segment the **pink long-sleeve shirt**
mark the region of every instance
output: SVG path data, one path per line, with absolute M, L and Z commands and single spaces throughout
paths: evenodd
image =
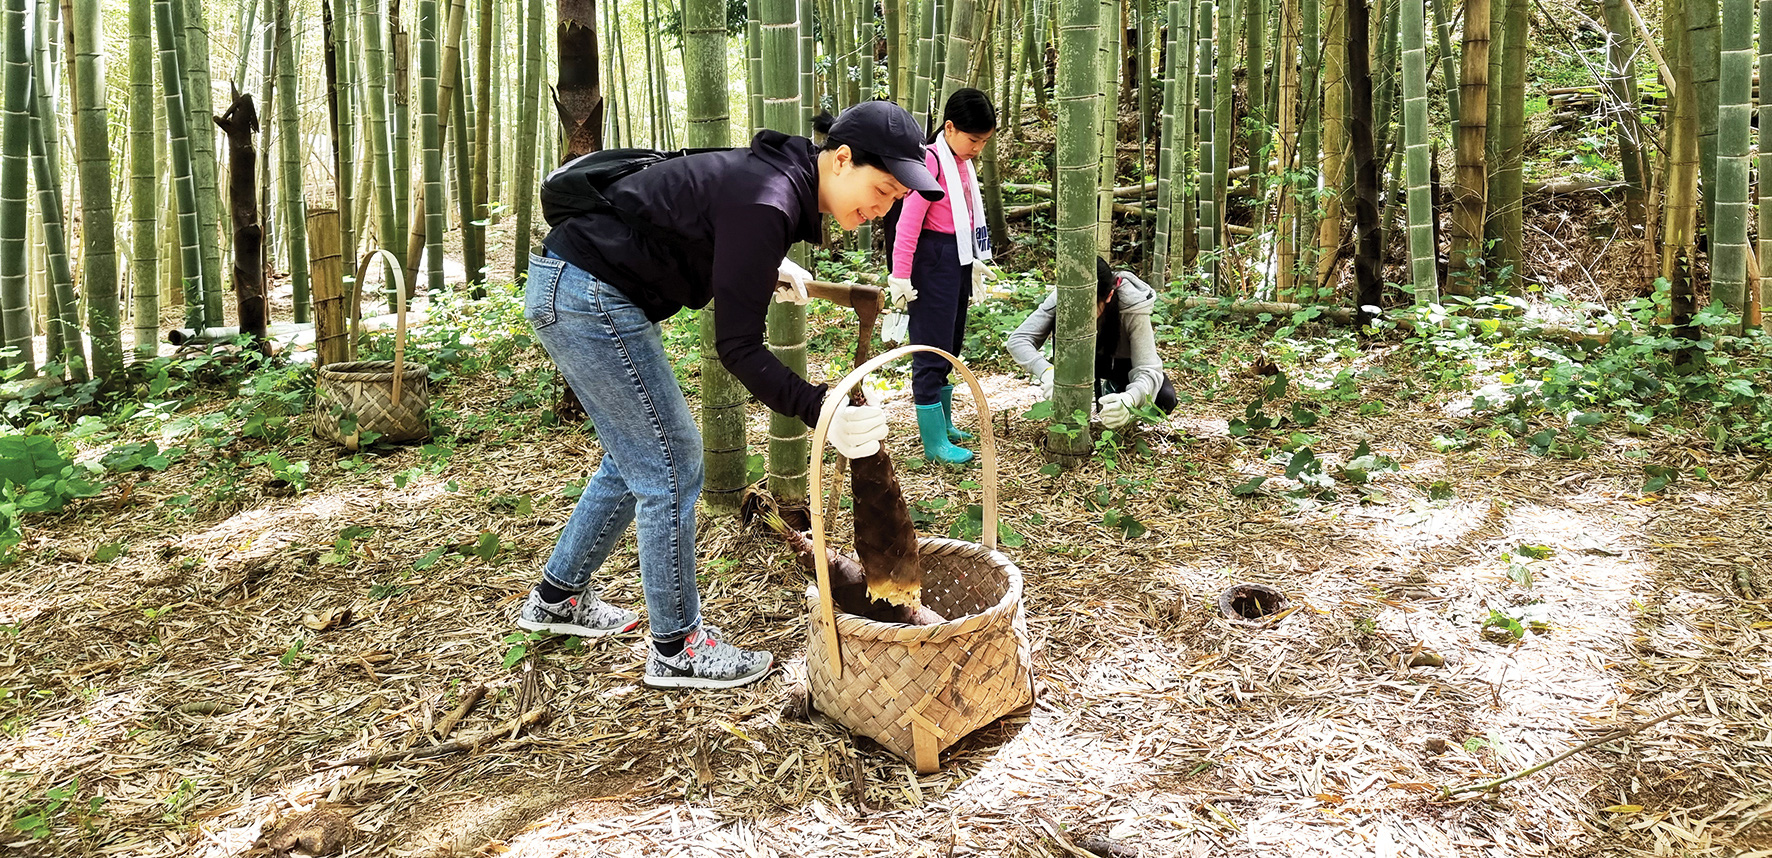
M 904 198 L 892 254 L 892 277 L 909 278 L 920 235 L 926 229 L 953 235 L 955 231 L 951 209 L 945 197 L 933 205 L 920 194 L 913 193 Z M 945 195 L 949 191 L 934 146 L 930 145 L 926 149 L 926 167 L 935 175 Z M 962 169 L 961 194 L 957 201 L 969 205 L 972 185 L 969 179 L 973 171 Z

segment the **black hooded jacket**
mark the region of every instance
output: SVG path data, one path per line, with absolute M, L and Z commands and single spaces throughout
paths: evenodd
M 604 191 L 612 204 L 658 228 L 649 232 L 637 231 L 614 213 L 593 213 L 562 222 L 552 230 L 543 243 L 559 257 L 621 290 L 654 321 L 662 321 L 684 307 L 700 308 L 712 301 L 716 312 L 716 347 L 723 365 L 765 405 L 814 425 L 827 387 L 810 385 L 782 364 L 767 348 L 764 327 L 780 262 L 795 241 L 821 242 L 822 222 L 817 200 L 817 150 L 809 140 L 768 130 L 757 133 L 748 148 L 693 154 L 663 161 L 617 181 Z

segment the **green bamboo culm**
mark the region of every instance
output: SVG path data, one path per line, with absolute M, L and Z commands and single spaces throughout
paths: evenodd
M 1245 37 L 1247 48 L 1245 59 L 1247 87 L 1247 115 L 1245 120 L 1247 132 L 1247 154 L 1252 187 L 1259 187 L 1260 177 L 1266 170 L 1265 150 L 1268 144 L 1268 124 L 1266 70 L 1267 62 L 1268 0 L 1244 0 L 1247 4 Z
M 129 131 L 131 223 L 131 282 L 133 290 L 134 352 L 139 359 L 157 355 L 158 321 L 160 316 L 157 237 L 159 204 L 158 195 L 158 165 L 155 158 L 152 17 L 151 0 L 128 0 L 130 89 L 128 114 Z
M 1624 192 L 1626 215 L 1630 223 L 1646 226 L 1647 177 L 1649 170 L 1644 144 L 1646 135 L 1639 111 L 1639 100 L 1634 68 L 1636 49 L 1632 20 L 1622 0 L 1603 0 L 1604 16 L 1607 32 L 1607 67 L 1605 85 L 1618 119 L 1615 125 L 1622 175 L 1626 185 Z M 1772 32 L 1766 32 L 1767 16 L 1761 8 L 1762 50 L 1772 49 Z M 1772 75 L 1772 68 L 1762 53 L 1762 76 Z M 1760 210 L 1762 218 L 1772 218 L 1772 207 L 1762 204 Z M 1772 101 L 1761 101 L 1763 113 Z M 1762 229 L 1762 241 L 1772 238 Z M 1760 175 L 1768 175 L 1763 168 Z M 1765 225 L 1772 229 L 1772 221 Z
M 1098 37 L 1096 74 L 1099 97 L 1098 102 L 1097 131 L 1101 138 L 1099 145 L 1098 176 L 1096 188 L 1097 221 L 1096 226 L 1096 252 L 1103 256 L 1111 256 L 1114 199 L 1113 192 L 1117 177 L 1119 66 L 1120 33 L 1118 0 L 1100 0 L 1097 31 Z
M 911 111 L 918 121 L 928 124 L 933 114 L 932 93 L 933 80 L 935 76 L 936 39 L 940 16 L 939 0 L 925 0 L 916 21 L 919 38 L 913 87 Z
M 1323 37 L 1322 74 L 1322 112 L 1317 126 L 1320 130 L 1320 160 L 1323 192 L 1318 208 L 1316 251 L 1318 264 L 1314 280 L 1320 292 L 1328 281 L 1341 244 L 1343 205 L 1350 189 L 1349 182 L 1348 108 L 1351 95 L 1346 73 L 1345 51 L 1341 49 L 1347 38 L 1347 0 L 1322 0 Z
M 244 85 L 255 39 L 254 34 L 257 29 L 256 15 L 259 4 L 256 0 L 241 0 L 237 3 L 236 30 L 238 38 L 236 61 L 232 77 L 228 79 L 238 86 Z
M 1496 175 L 1489 207 L 1499 224 L 1496 270 L 1508 273 L 1505 283 L 1511 291 L 1520 291 L 1523 260 L 1523 182 L 1525 70 L 1529 44 L 1528 24 L 1529 18 L 1528 0 L 1509 0 L 1503 26 L 1507 34 L 1504 44 L 1497 102 L 1500 106 L 1497 128 L 1499 161 L 1494 167 Z
M 978 158 L 977 173 L 990 236 L 994 247 L 1003 247 L 1007 245 L 1008 228 L 1003 199 L 1003 183 L 999 157 L 1000 147 L 1004 136 L 1001 123 L 1004 114 L 999 113 L 999 124 L 997 132 L 992 134 Z M 976 84 L 988 92 L 996 88 L 996 65 L 991 58 L 991 52 L 987 50 L 979 54 L 975 66 L 981 75 Z M 988 27 L 982 43 L 988 48 L 996 37 L 990 36 Z M 998 29 L 999 36 L 1008 36 L 1008 29 Z
M 0 352 L 0 368 L 17 371 L 19 377 L 36 377 L 38 370 L 34 347 L 28 287 L 27 240 L 26 236 L 29 135 L 30 68 L 25 19 L 25 0 L 7 0 L 0 16 L 0 38 L 4 44 L 4 90 L 0 113 L 0 325 L 4 334 L 4 350 Z
M 1318 244 L 1316 238 L 1321 202 L 1321 195 L 1313 192 L 1317 186 L 1321 145 L 1323 100 L 1321 92 L 1322 76 L 1321 0 L 1302 0 L 1300 8 L 1300 54 L 1299 93 L 1303 103 L 1303 116 L 1298 133 L 1298 168 L 1304 175 L 1303 183 L 1305 191 L 1298 201 L 1298 255 L 1295 266 L 1298 273 L 1290 300 L 1298 301 L 1299 281 L 1303 281 L 1314 295 Z
M 75 138 L 78 154 L 82 220 L 82 270 L 88 333 L 91 337 L 93 375 L 112 385 L 124 370 L 116 255 L 105 73 L 100 57 L 100 12 L 98 0 L 74 0 L 72 26 L 76 107 Z
M 1276 151 L 1276 186 L 1279 196 L 1276 243 L 1275 287 L 1276 294 L 1294 295 L 1298 269 L 1299 246 L 1311 243 L 1302 239 L 1299 214 L 1300 179 L 1295 163 L 1299 139 L 1297 124 L 1299 96 L 1298 43 L 1300 37 L 1299 0 L 1281 0 L 1276 29 L 1277 34 L 1275 108 L 1277 131 L 1273 146 Z
M 1715 216 L 1712 246 L 1712 289 L 1714 297 L 1739 315 L 1746 310 L 1749 200 L 1749 142 L 1753 103 L 1753 0 L 1722 0 L 1721 52 L 1719 66 L 1719 115 L 1716 146 Z M 1737 315 L 1734 333 L 1741 333 L 1743 318 Z
M 1216 89 L 1214 47 L 1214 24 L 1216 11 L 1212 0 L 1202 0 L 1198 17 L 1197 64 L 1198 138 L 1199 142 L 1198 177 L 1197 264 L 1202 267 L 1208 294 L 1218 294 L 1218 239 L 1219 231 L 1216 142 L 1217 138 Z
M 764 103 L 761 82 L 762 75 L 760 0 L 746 0 L 746 42 L 745 40 L 748 104 L 748 131 L 753 135 L 764 128 L 762 116 Z
M 154 0 L 154 7 L 167 128 L 170 141 L 169 162 L 175 194 L 186 327 L 197 329 L 206 328 L 203 306 L 203 287 L 197 204 L 183 95 L 183 76 L 176 44 L 172 5 L 175 0 Z M 296 321 L 306 321 L 306 271 L 304 262 L 299 272 L 291 271 L 299 296 L 296 307 Z M 286 0 L 279 0 L 279 8 L 286 13 Z M 280 32 L 287 36 L 286 14 L 281 21 L 285 29 Z
M 175 25 L 181 28 L 181 68 L 186 80 L 186 107 L 189 112 L 187 123 L 199 227 L 198 236 L 203 278 L 203 309 L 205 326 L 220 326 L 223 322 L 223 272 L 221 243 L 222 205 L 218 188 L 212 82 L 209 64 L 210 50 L 202 0 L 175 0 L 173 11 Z
M 355 267 L 357 244 L 356 229 L 358 203 L 356 199 L 358 158 L 356 153 L 357 111 L 354 95 L 356 71 L 352 33 L 353 14 L 351 0 L 330 0 L 332 19 L 332 47 L 335 57 L 335 87 L 333 92 L 336 121 L 334 132 L 335 190 L 339 215 L 341 258 L 347 262 L 341 267 L 347 308 L 357 311 Z
M 417 29 L 419 82 L 419 125 L 423 184 L 423 225 L 424 278 L 431 295 L 441 294 L 444 286 L 443 239 L 445 228 L 440 110 L 440 87 L 439 78 L 442 50 L 438 0 L 419 0 Z
M 974 85 L 969 75 L 974 51 L 980 47 L 974 43 L 976 5 L 975 0 L 949 0 L 947 5 L 946 60 L 943 79 L 937 93 L 935 110 L 939 113 L 946 101 L 946 96 L 961 88 Z M 937 114 L 937 124 L 941 120 Z
M 53 132 L 57 113 L 52 87 L 42 86 L 40 82 L 53 80 L 50 50 L 56 44 L 53 35 L 59 28 L 55 8 L 46 0 L 37 0 L 36 12 L 37 30 L 33 37 L 36 60 L 33 70 L 30 128 L 32 172 L 40 217 L 50 311 L 46 323 L 46 357 L 63 365 L 66 377 L 80 383 L 88 380 L 88 368 L 69 258 L 59 152 Z
M 855 72 L 855 36 L 853 23 L 850 19 L 851 5 L 847 0 L 820 0 L 819 19 L 824 22 L 825 52 L 830 64 L 828 72 L 829 82 L 827 86 L 833 103 L 840 106 L 854 104 L 859 100 L 859 74 Z
M 1046 439 L 1047 453 L 1064 466 L 1075 467 L 1088 459 L 1093 447 L 1087 420 L 1074 420 L 1074 412 L 1090 413 L 1093 405 L 1097 191 L 1099 181 L 1101 109 L 1100 98 L 1101 4 L 1095 0 L 1058 0 L 1058 64 L 1053 102 L 1057 120 L 1054 193 L 1057 223 L 1056 277 L 1058 298 L 1054 337 L 1054 376 L 1053 413 Z
M 77 313 L 78 303 L 74 295 L 71 264 L 69 260 L 60 176 L 59 153 L 45 129 L 53 127 L 54 112 L 46 93 L 39 91 L 31 98 L 32 110 L 30 125 L 32 173 L 40 218 L 50 302 L 50 313 L 47 319 L 47 357 L 61 363 L 70 379 L 80 383 L 88 379 L 83 336 Z M 47 79 L 40 64 L 33 73 L 37 80 Z M 44 7 L 40 1 L 38 9 L 41 14 Z
M 763 119 L 765 127 L 790 134 L 800 132 L 806 121 L 800 77 L 800 22 L 796 16 L 796 0 L 760 0 L 761 78 L 764 101 Z M 770 436 L 766 466 L 768 491 L 785 507 L 802 507 L 807 503 L 810 447 L 810 431 L 797 417 L 772 412 L 769 421 Z M 771 303 L 766 320 L 766 333 L 770 351 L 788 368 L 804 379 L 807 371 L 806 322 L 805 308 L 794 303 Z
M 1690 47 L 1690 59 L 1693 69 L 1698 127 L 1699 177 L 1699 201 L 1702 223 L 1709 227 L 1717 223 L 1715 210 L 1717 172 L 1721 35 L 1719 31 L 1718 0 L 1686 0 L 1685 4 Z
M 704 466 L 703 502 L 713 514 L 728 515 L 738 511 L 743 490 L 748 484 L 748 455 L 744 410 L 750 394 L 720 362 L 716 348 L 715 306 L 711 303 L 699 311 L 701 407 Z M 731 145 L 726 56 L 725 4 L 721 0 L 686 0 L 684 7 L 685 86 L 687 121 L 686 145 L 697 148 Z
M 488 274 L 486 267 L 486 233 L 491 222 L 490 207 L 490 148 L 494 125 L 490 122 L 497 88 L 492 73 L 492 46 L 494 38 L 494 0 L 479 0 L 476 50 L 474 71 L 476 79 L 475 96 L 479 103 L 475 113 L 471 190 L 473 214 L 472 223 L 463 223 L 464 252 L 468 279 L 473 285 L 472 296 L 483 297 Z
M 1382 158 L 1392 154 L 1394 116 L 1400 114 L 1400 77 L 1399 73 L 1400 33 L 1398 26 L 1398 0 L 1377 3 L 1379 29 L 1375 35 L 1380 48 L 1373 60 L 1377 65 L 1373 68 L 1374 95 L 1373 114 L 1375 151 Z M 1395 193 L 1386 198 L 1395 199 Z
M 388 83 L 385 59 L 384 0 L 359 0 L 362 52 L 366 98 L 363 111 L 366 121 L 364 135 L 368 143 L 374 202 L 376 246 L 380 248 L 397 248 L 399 239 L 397 203 L 387 89 Z M 390 290 L 394 282 L 393 268 L 384 262 L 384 286 Z
M 1170 232 L 1169 268 L 1173 275 L 1183 265 L 1192 265 L 1197 244 L 1197 225 L 1198 211 L 1196 203 L 1198 184 L 1195 163 L 1197 159 L 1197 82 L 1195 78 L 1197 41 L 1196 36 L 1197 9 L 1192 0 L 1181 0 L 1181 17 L 1178 24 L 1176 49 L 1179 53 L 1178 103 L 1176 108 L 1175 161 L 1171 171 L 1172 205 Z
M 1765 129 L 1759 149 L 1758 216 L 1758 257 L 1763 267 L 1772 257 L 1772 179 L 1772 140 L 1765 135 L 1772 135 L 1772 99 L 1762 96 L 1759 103 L 1758 128 Z M 1759 11 L 1759 76 L 1762 81 L 1772 82 L 1772 0 L 1761 0 Z M 1759 300 L 1762 330 L 1772 335 L 1772 313 L 1766 310 L 1772 306 L 1772 277 L 1762 272 L 1759 283 Z M 1621 0 L 1612 0 L 1607 6 L 1622 5 Z
M 883 0 L 880 4 L 880 28 L 876 34 L 885 37 L 887 45 L 887 54 L 884 74 L 887 91 L 885 97 L 903 106 L 908 94 L 903 87 L 900 76 L 906 49 L 901 30 L 906 13 L 905 0 Z M 870 25 L 864 25 L 862 44 L 867 49 L 863 52 L 872 58 L 875 32 Z M 862 12 L 864 22 L 872 19 L 873 0 L 857 0 L 868 8 Z
M 835 0 L 839 3 L 853 2 L 857 28 L 856 49 L 859 55 L 858 63 L 860 79 L 859 100 L 866 101 L 878 99 L 877 74 L 874 54 L 879 31 L 876 25 L 874 0 Z M 865 252 L 873 248 L 875 232 L 872 222 L 864 222 L 857 231 L 857 246 Z
M 1229 243 L 1223 231 L 1228 201 L 1229 172 L 1236 118 L 1234 111 L 1234 60 L 1227 58 L 1235 55 L 1237 40 L 1234 24 L 1238 19 L 1236 0 L 1223 0 L 1215 5 L 1216 27 L 1214 66 L 1212 159 L 1215 225 L 1214 230 L 1219 240 L 1215 247 L 1221 258 L 1215 269 L 1215 283 L 1220 283 L 1226 274 L 1221 252 Z
M 411 55 L 408 32 L 403 29 L 399 0 L 388 0 L 391 12 L 384 22 L 388 25 L 388 102 L 390 110 L 389 125 L 392 147 L 390 158 L 395 209 L 395 231 L 386 240 L 386 246 L 394 255 L 400 256 L 401 241 L 408 241 L 414 216 L 414 181 L 412 173 L 412 118 Z M 416 277 L 407 277 L 404 284 L 410 293 L 416 288 Z M 390 307 L 394 303 L 389 294 Z
M 1431 167 L 1428 137 L 1428 103 L 1426 82 L 1425 23 L 1423 0 L 1399 0 L 1399 24 L 1402 47 L 1403 130 L 1407 179 L 1408 244 L 1412 281 L 1417 305 L 1423 305 L 1438 302 L 1437 253 L 1434 237 L 1434 208 L 1431 196 Z
M 1458 136 L 1461 108 L 1458 67 L 1458 58 L 1451 48 L 1451 21 L 1446 9 L 1447 0 L 1431 0 L 1434 13 L 1435 32 L 1440 54 L 1439 60 L 1444 81 L 1442 87 L 1446 93 L 1448 114 L 1450 118 L 1451 138 L 1455 141 Z
M 1460 88 L 1460 119 L 1455 156 L 1456 165 L 1447 293 L 1461 295 L 1475 295 L 1482 272 L 1488 184 L 1486 154 L 1487 148 L 1491 25 L 1490 0 L 1466 0 Z
M 449 162 L 453 169 L 450 184 L 463 249 L 464 271 L 470 289 L 477 287 L 483 262 L 475 257 L 474 244 L 476 210 L 472 189 L 473 156 L 475 120 L 470 114 L 467 83 L 462 64 L 456 63 L 455 86 L 450 88 L 448 111 L 453 118 L 446 130 L 446 136 L 451 145 Z
M 516 164 L 513 189 L 515 217 L 514 279 L 521 284 L 527 273 L 536 187 L 539 97 L 542 83 L 541 46 L 545 0 L 528 0 L 528 15 L 525 33 L 524 66 L 521 81 L 521 107 L 515 135 L 516 145 Z
M 1670 283 L 1670 304 L 1663 322 L 1680 327 L 1687 326 L 1694 311 L 1692 272 L 1698 202 L 1699 150 L 1699 109 L 1686 0 L 1664 0 L 1663 10 L 1664 53 L 1673 77 L 1671 88 L 1671 110 L 1668 115 L 1668 139 L 1662 245 L 1661 276 Z M 1696 334 L 1690 331 L 1678 331 L 1679 335 Z
M 1179 93 L 1187 86 L 1179 72 L 1184 68 L 1184 53 L 1180 46 L 1186 38 L 1182 24 L 1182 0 L 1171 0 L 1167 5 L 1167 16 L 1170 23 L 1165 51 L 1166 67 L 1163 78 L 1162 114 L 1159 129 L 1156 200 L 1156 219 L 1151 259 L 1147 274 L 1151 284 L 1160 285 L 1167 282 L 1173 217 L 1176 158 L 1180 151 L 1176 144 L 1176 113 L 1180 99 Z

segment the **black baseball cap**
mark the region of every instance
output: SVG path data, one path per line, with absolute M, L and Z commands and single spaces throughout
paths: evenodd
M 888 171 L 902 184 L 931 201 L 941 200 L 944 194 L 935 176 L 926 168 L 923 131 L 910 113 L 892 101 L 876 100 L 861 103 L 844 111 L 836 118 L 827 135 L 827 139 L 878 155 L 884 162 Z

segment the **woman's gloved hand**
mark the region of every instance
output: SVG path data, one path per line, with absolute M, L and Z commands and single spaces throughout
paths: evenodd
M 1101 420 L 1106 427 L 1115 429 L 1123 427 L 1133 421 L 1134 415 L 1131 409 L 1134 404 L 1134 395 L 1129 393 L 1108 393 L 1099 398 L 1097 404 Z
M 990 280 L 997 279 L 1000 274 L 981 260 L 976 260 L 971 264 L 972 295 L 979 298 L 985 294 L 985 284 Z
M 1049 401 L 1053 398 L 1054 384 L 1054 367 L 1048 366 L 1041 374 L 1038 382 L 1042 392 L 1042 398 Z
M 827 436 L 838 453 L 850 459 L 865 458 L 879 451 L 881 441 L 887 436 L 887 420 L 883 410 L 871 404 L 862 406 L 846 404 L 838 407 L 833 417 Z
M 790 259 L 784 258 L 778 268 L 778 284 L 774 293 L 774 301 L 790 303 L 805 306 L 809 301 L 808 284 L 813 278 L 811 273 Z
M 917 299 L 918 293 L 908 278 L 895 277 L 889 276 L 887 280 L 887 296 L 892 308 L 902 310 Z

